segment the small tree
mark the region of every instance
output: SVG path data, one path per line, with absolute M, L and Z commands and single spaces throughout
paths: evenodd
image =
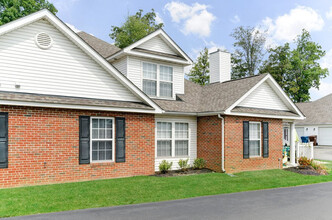
M 46 0 L 0 0 L 0 25 L 2 25 L 17 19 L 38 11 L 42 9 L 47 9 L 53 13 L 54 14 L 55 14 L 59 11 L 54 7 L 54 5 L 50 3 Z
M 261 73 L 269 72 L 276 80 L 283 89 L 294 102 L 304 102 L 310 100 L 310 94 L 309 90 L 312 88 L 319 88 L 321 79 L 325 78 L 329 73 L 327 68 L 321 68 L 319 61 L 321 58 L 325 56 L 325 52 L 320 45 L 312 41 L 309 31 L 303 30 L 301 35 L 298 36 L 294 42 L 294 49 L 291 49 L 289 43 L 269 50 L 270 55 L 263 65 L 260 70 Z
M 200 52 L 200 54 L 193 66 L 188 75 L 190 81 L 202 85 L 204 85 L 209 83 L 210 76 L 209 75 L 209 62 L 208 49 L 206 48 L 204 48 L 204 50 Z
M 115 45 L 121 48 L 124 48 L 134 43 L 139 40 L 158 29 L 162 28 L 164 26 L 163 23 L 156 24 L 156 14 L 154 10 L 143 15 L 143 10 L 141 9 L 134 15 L 128 16 L 125 22 L 120 27 L 112 26 L 110 36 L 115 41 Z
M 266 32 L 263 32 L 253 27 L 245 27 L 241 26 L 234 29 L 231 35 L 235 40 L 233 45 L 235 49 L 234 53 L 232 55 L 232 79 L 243 78 L 241 77 L 251 76 L 255 75 L 262 60 L 265 52 L 264 47 L 266 40 Z

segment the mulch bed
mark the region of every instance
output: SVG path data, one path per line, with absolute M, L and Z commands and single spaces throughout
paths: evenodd
M 325 170 L 316 170 L 311 166 L 296 166 L 298 167 L 293 167 L 285 168 L 285 170 L 301 174 L 306 175 L 318 176 L 321 175 L 328 175 L 328 172 Z
M 152 176 L 160 177 L 164 177 L 179 176 L 193 175 L 207 173 L 211 173 L 215 172 L 209 169 L 205 169 L 207 168 L 196 170 L 191 168 L 184 171 L 179 170 L 171 171 L 166 172 L 168 173 L 163 174 L 159 172 L 157 172 L 153 175 Z

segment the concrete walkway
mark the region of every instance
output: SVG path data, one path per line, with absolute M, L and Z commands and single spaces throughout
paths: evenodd
M 315 159 L 324 160 L 331 160 L 332 162 L 332 146 L 314 146 L 314 157 Z
M 259 220 L 270 220 L 291 219 L 314 220 L 312 219 L 328 220 L 332 219 L 332 182 L 296 187 L 246 192 L 194 198 L 190 199 L 144 204 L 113 207 L 72 211 L 48 214 L 11 218 L 9 219 L 16 219 L 27 220 L 29 219 L 38 220 L 42 219 L 59 220 L 80 219 L 78 220 L 103 219 L 156 219 L 160 220 L 165 219 L 218 219 L 229 220 L 227 219 L 242 220 L 250 219 Z

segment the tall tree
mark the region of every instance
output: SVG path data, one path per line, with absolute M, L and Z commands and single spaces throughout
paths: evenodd
M 210 76 L 209 75 L 209 66 L 208 49 L 204 47 L 203 51 L 201 51 L 199 56 L 193 66 L 188 75 L 190 81 L 194 82 L 201 85 L 205 85 L 205 84 L 209 83 Z
M 2 25 L 17 19 L 38 11 L 42 9 L 47 9 L 53 13 L 54 15 L 58 12 L 57 10 L 52 3 L 50 3 L 46 0 L 0 0 L 0 25 Z
M 123 48 L 134 43 L 142 38 L 158 29 L 163 27 L 163 23 L 156 24 L 156 14 L 154 10 L 143 15 L 143 10 L 141 9 L 134 15 L 128 16 L 126 20 L 121 27 L 113 26 L 112 25 L 110 37 L 115 41 L 115 45 L 121 48 Z
M 231 34 L 235 41 L 233 45 L 235 49 L 234 53 L 232 53 L 232 79 L 242 78 L 243 77 L 255 75 L 257 72 L 258 68 L 262 61 L 265 52 L 264 47 L 266 40 L 266 32 L 253 27 L 245 27 L 241 26 L 236 28 L 235 28 Z
M 321 68 L 319 61 L 325 54 L 325 52 L 320 45 L 312 41 L 309 32 L 303 29 L 302 34 L 298 36 L 294 42 L 295 44 L 293 50 L 288 43 L 269 50 L 270 55 L 263 65 L 260 69 L 261 73 L 269 72 L 276 80 L 288 95 L 294 102 L 304 102 L 310 100 L 310 94 L 309 92 L 310 88 L 319 88 L 321 79 L 325 78 L 329 73 L 327 68 Z

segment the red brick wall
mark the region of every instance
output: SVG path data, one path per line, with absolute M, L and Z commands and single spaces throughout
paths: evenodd
M 282 163 L 277 160 L 282 157 L 282 119 L 270 119 L 260 118 L 244 117 L 226 116 L 225 119 L 225 168 L 228 173 L 238 172 L 252 170 L 273 169 L 277 169 L 282 167 Z M 243 121 L 250 121 L 269 122 L 269 157 L 267 158 L 260 157 L 256 158 L 243 159 Z
M 148 175 L 154 173 L 154 160 L 155 156 L 154 141 L 154 129 L 155 125 L 154 120 L 154 115 L 144 114 L 105 112 L 73 110 L 44 108 L 1 106 L 0 112 L 9 112 L 9 159 L 8 168 L 4 169 L 0 169 L 0 188 L 30 185 L 103 179 L 139 175 Z M 104 163 L 79 165 L 79 115 L 114 117 L 119 116 L 126 118 L 126 163 Z
M 231 173 L 251 170 L 274 169 L 278 169 L 282 164 L 277 160 L 282 157 L 282 119 L 269 119 L 246 117 L 225 116 L 225 169 L 227 173 Z M 204 158 L 207 162 L 207 167 L 217 171 L 221 171 L 221 120 L 216 116 L 198 117 L 198 132 L 197 157 Z M 269 122 L 269 157 L 264 159 L 263 157 L 255 158 L 243 159 L 243 121 L 262 121 Z
M 207 116 L 205 117 L 198 117 L 197 122 L 197 157 L 205 159 L 207 163 L 207 168 L 217 171 L 221 171 L 221 120 L 216 116 Z

